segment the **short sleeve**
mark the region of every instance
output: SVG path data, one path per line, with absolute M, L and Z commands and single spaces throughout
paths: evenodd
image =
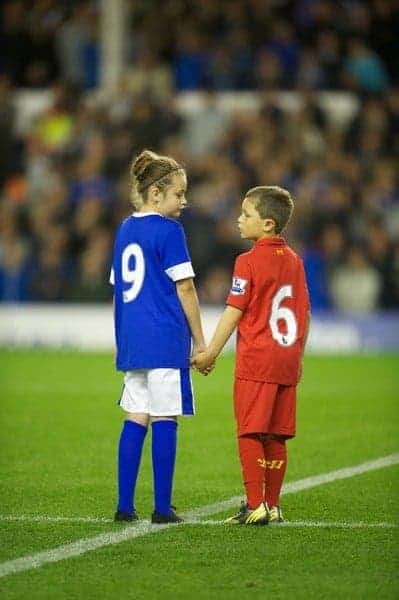
M 249 265 L 244 256 L 238 256 L 235 262 L 234 271 L 233 269 L 232 286 L 225 304 L 235 307 L 244 311 L 246 308 L 250 300 L 252 284 L 251 279 L 251 274 Z
M 172 281 L 177 281 L 195 276 L 192 266 L 190 257 L 187 246 L 185 234 L 181 225 L 177 223 L 173 223 L 173 225 L 165 238 L 163 246 L 162 257 L 163 267 L 165 272 Z

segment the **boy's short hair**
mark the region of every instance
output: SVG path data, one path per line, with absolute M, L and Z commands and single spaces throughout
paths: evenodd
M 286 226 L 290 219 L 294 209 L 294 203 L 293 199 L 288 191 L 278 186 L 259 186 L 251 189 L 247 192 L 246 197 L 254 200 L 256 210 L 263 219 L 272 219 L 275 223 L 275 228 L 276 234 L 280 234 Z

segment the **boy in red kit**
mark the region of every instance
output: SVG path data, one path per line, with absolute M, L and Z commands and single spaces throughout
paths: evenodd
M 294 204 L 289 192 L 277 186 L 260 186 L 249 190 L 244 199 L 238 223 L 241 237 L 256 242 L 251 250 L 238 256 L 235 263 L 232 287 L 226 303 L 226 307 L 207 350 L 193 357 L 192 364 L 206 374 L 238 324 L 234 392 L 234 408 L 237 425 L 238 443 L 246 496 L 239 512 L 224 522 L 228 524 L 249 524 L 260 525 L 283 522 L 279 498 L 287 464 L 286 440 L 295 436 L 296 386 L 301 376 L 301 364 L 309 326 L 310 306 L 302 260 L 286 243 L 280 234 L 290 219 Z

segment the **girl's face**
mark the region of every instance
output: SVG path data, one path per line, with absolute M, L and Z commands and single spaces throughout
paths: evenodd
M 265 219 L 260 216 L 255 206 L 255 202 L 251 199 L 245 197 L 242 206 L 241 213 L 238 219 L 238 226 L 242 238 L 256 241 L 264 237 L 271 235 L 275 225 L 273 220 L 269 219 Z
M 187 181 L 186 174 L 182 172 L 178 172 L 172 176 L 171 182 L 160 195 L 158 210 L 163 216 L 173 218 L 178 218 L 181 212 L 187 205 L 187 201 L 185 195 L 187 187 Z

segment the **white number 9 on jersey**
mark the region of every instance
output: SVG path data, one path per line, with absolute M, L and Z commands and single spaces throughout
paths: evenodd
M 123 301 L 126 303 L 133 301 L 138 295 L 143 284 L 145 273 L 145 265 L 144 256 L 141 248 L 137 243 L 132 243 L 125 248 L 122 254 L 122 278 L 125 283 L 130 283 L 132 286 L 123 292 Z M 130 269 L 129 264 L 132 257 L 135 259 L 135 265 L 134 269 Z
M 271 314 L 269 321 L 273 339 L 281 346 L 290 346 L 295 343 L 297 336 L 297 324 L 295 316 L 292 310 L 287 307 L 281 307 L 280 304 L 286 297 L 292 298 L 293 294 L 291 285 L 285 285 L 278 290 L 273 299 Z M 281 333 L 278 328 L 278 320 L 284 320 L 286 324 L 287 333 Z

